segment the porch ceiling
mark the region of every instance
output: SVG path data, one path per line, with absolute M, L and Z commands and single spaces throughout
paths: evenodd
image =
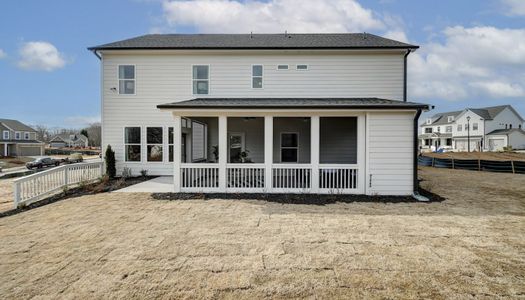
M 426 104 L 377 98 L 196 98 L 194 99 L 157 105 L 158 109 L 249 109 L 253 110 L 264 109 L 391 109 L 395 110 L 410 109 L 419 109 L 428 110 L 429 106 Z

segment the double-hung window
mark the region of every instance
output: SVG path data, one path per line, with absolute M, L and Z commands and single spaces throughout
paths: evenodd
M 15 132 L 15 138 L 16 140 L 20 140 L 21 138 L 21 132 Z
M 24 138 L 25 140 L 29 140 L 30 139 L 30 135 L 29 132 L 24 132 Z
M 209 66 L 205 65 L 194 65 L 192 70 L 193 86 L 193 94 L 209 94 Z
M 432 133 L 432 128 L 425 128 L 425 133 Z
M 462 126 L 463 125 L 459 124 L 457 126 L 457 131 L 462 131 Z
M 298 133 L 281 133 L 281 162 L 285 163 L 289 162 L 298 163 L 298 152 L 299 148 L 298 141 Z
M 452 131 L 452 126 L 446 126 L 446 131 L 447 133 L 451 133 Z
M 472 130 L 475 130 L 473 131 L 478 130 L 478 123 L 473 123 L 472 128 Z
M 466 132 L 467 131 L 469 127 L 469 125 L 468 124 L 464 124 L 464 128 Z
M 263 86 L 263 66 L 261 65 L 253 65 L 252 68 L 252 88 L 256 89 L 257 88 L 262 88 Z
M 163 162 L 163 127 L 146 127 L 147 161 L 150 162 Z
M 174 160 L 174 151 L 173 153 L 174 147 L 174 127 L 168 127 L 168 156 L 169 156 L 168 160 L 169 162 L 173 162 Z
M 135 66 L 133 65 L 120 65 L 118 66 L 119 76 L 119 94 L 128 94 L 132 95 L 135 94 Z
M 308 70 L 308 65 L 304 64 L 300 64 L 296 65 L 296 70 L 304 70 L 304 71 Z
M 10 138 L 10 132 L 6 130 L 7 131 L 3 131 L 3 139 L 5 140 L 9 140 Z
M 141 162 L 141 127 L 125 127 L 124 131 L 125 155 L 125 161 L 130 162 Z

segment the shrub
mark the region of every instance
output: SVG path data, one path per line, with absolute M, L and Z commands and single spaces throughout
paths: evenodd
M 144 169 L 143 168 L 140 172 L 141 176 L 143 177 L 147 177 L 148 171 Z
M 124 167 L 122 173 L 122 179 L 124 179 L 124 180 L 128 178 L 132 177 L 132 172 L 130 168 L 126 167 Z
M 114 178 L 116 175 L 116 166 L 115 153 L 112 149 L 110 145 L 108 145 L 106 151 L 105 155 L 106 169 L 106 173 L 110 178 Z

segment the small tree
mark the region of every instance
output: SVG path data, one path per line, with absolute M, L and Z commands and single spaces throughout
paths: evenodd
M 115 153 L 112 149 L 110 145 L 108 145 L 105 154 L 106 170 L 106 174 L 111 178 L 115 178 L 116 174 L 116 166 Z

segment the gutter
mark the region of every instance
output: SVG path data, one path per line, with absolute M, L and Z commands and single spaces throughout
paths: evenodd
M 409 54 L 410 54 L 412 50 L 411 49 L 407 49 L 407 51 L 404 56 L 404 78 L 403 95 L 403 101 L 406 102 L 407 102 L 407 58 Z
M 100 60 L 103 58 L 98 53 L 97 51 L 99 50 L 92 48 L 88 48 L 89 51 L 93 52 L 94 55 Z
M 415 115 L 414 120 L 413 127 L 414 131 L 413 136 L 413 189 L 413 196 L 417 201 L 428 202 L 429 199 L 419 194 L 418 168 L 418 121 L 420 116 L 422 112 L 422 109 L 418 109 Z

